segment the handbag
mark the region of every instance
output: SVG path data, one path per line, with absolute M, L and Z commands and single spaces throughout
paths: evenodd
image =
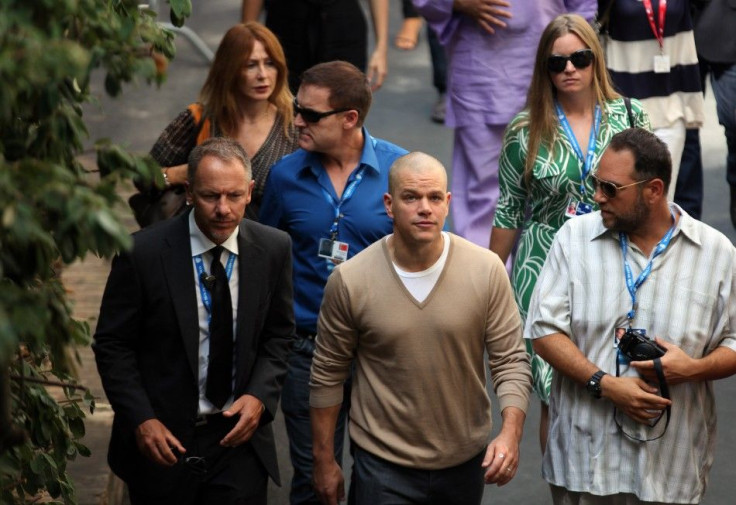
M 132 210 L 136 221 L 142 229 L 156 222 L 168 219 L 184 212 L 187 207 L 185 185 L 173 185 L 162 189 L 153 187 L 147 188 L 138 187 L 139 192 L 134 194 L 129 198 L 128 203 Z M 197 103 L 187 106 L 197 125 L 196 130 L 196 145 L 200 144 L 210 136 L 210 120 L 203 112 L 203 107 Z

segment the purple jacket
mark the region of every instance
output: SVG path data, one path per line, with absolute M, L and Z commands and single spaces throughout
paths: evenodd
M 510 0 L 512 18 L 503 20 L 509 25 L 505 28 L 497 28 L 494 36 L 485 32 L 473 18 L 453 11 L 453 0 L 412 0 L 417 10 L 435 31 L 447 52 L 449 61 L 448 88 L 449 95 L 446 124 L 451 127 L 482 124 L 505 125 L 524 107 L 539 38 L 546 25 L 557 15 L 567 12 L 577 13 L 588 19 L 593 19 L 597 8 L 597 0 Z

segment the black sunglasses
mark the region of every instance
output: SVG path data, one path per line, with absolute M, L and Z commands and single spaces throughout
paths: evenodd
M 594 190 L 600 189 L 602 194 L 608 199 L 612 199 L 616 197 L 618 192 L 626 188 L 630 187 L 650 181 L 652 179 L 647 179 L 624 185 L 619 186 L 612 182 L 603 180 L 599 178 L 594 174 L 590 174 Z
M 547 61 L 548 71 L 555 73 L 559 73 L 565 70 L 568 61 L 571 61 L 575 68 L 580 69 L 587 68 L 593 62 L 594 56 L 591 49 L 582 49 L 572 53 L 568 56 L 554 55 L 549 56 Z
M 308 123 L 318 123 L 322 118 L 342 112 L 353 110 L 356 110 L 353 108 L 342 108 L 324 112 L 320 112 L 307 108 L 303 108 L 300 106 L 295 98 L 293 102 L 293 110 L 294 116 L 301 115 L 303 120 Z

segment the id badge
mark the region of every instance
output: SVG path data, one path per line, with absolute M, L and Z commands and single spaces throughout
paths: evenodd
M 654 73 L 670 73 L 670 59 L 669 55 L 662 54 L 654 56 Z
M 346 260 L 348 255 L 349 246 L 347 243 L 335 240 L 334 241 L 327 238 L 323 238 L 319 240 L 318 256 L 331 260 L 337 264 Z
M 571 197 L 566 208 L 565 215 L 566 217 L 570 218 L 590 213 L 592 210 L 592 205 L 582 202 L 580 202 Z

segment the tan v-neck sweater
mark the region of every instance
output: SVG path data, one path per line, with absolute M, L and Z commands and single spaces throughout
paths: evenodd
M 522 340 L 520 319 L 505 267 L 496 255 L 452 234 L 449 256 L 436 285 L 424 302 L 418 303 L 406 289 L 392 266 L 385 240 L 378 241 L 334 270 L 327 283 L 318 323 L 318 334 L 310 384 L 310 405 L 317 408 L 338 405 L 342 400 L 343 381 L 348 377 L 352 359 L 356 359 L 349 427 L 351 437 L 363 449 L 396 464 L 420 469 L 442 469 L 464 462 L 481 452 L 491 438 L 491 406 L 486 390 L 484 351 L 488 352 L 493 385 L 499 399 L 501 410 L 512 405 L 526 411 L 531 385 L 530 365 Z

